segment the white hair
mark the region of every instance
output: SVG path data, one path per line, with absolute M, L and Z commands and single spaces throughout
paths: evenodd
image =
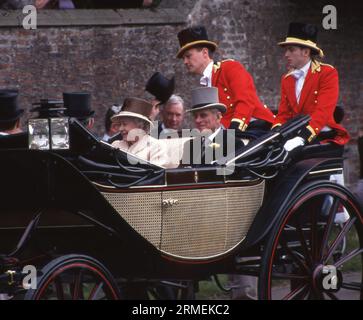
M 175 104 L 181 104 L 184 110 L 184 100 L 178 95 L 173 94 L 168 100 L 165 104 L 164 108 L 165 108 L 170 105 Z

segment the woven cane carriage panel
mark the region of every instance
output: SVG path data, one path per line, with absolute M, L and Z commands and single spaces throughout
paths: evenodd
M 103 193 L 104 196 L 120 215 L 141 235 L 156 247 L 160 249 L 161 229 L 161 215 L 162 205 L 161 207 L 162 199 L 161 192 L 150 192 L 148 193 Z
M 226 248 L 232 248 L 238 244 L 243 239 L 244 239 L 257 213 L 263 202 L 265 182 L 264 181 L 257 185 L 248 187 L 248 191 L 246 188 L 229 188 L 227 193 L 228 217 L 227 225 L 228 225 L 226 245 Z
M 230 250 L 244 239 L 251 224 L 255 216 L 263 201 L 264 187 L 264 182 L 254 186 L 237 187 L 220 189 L 193 190 L 166 192 L 163 193 L 163 199 L 173 199 L 179 201 L 175 204 L 164 208 L 163 214 L 162 231 L 161 250 L 171 255 L 187 259 L 193 259 L 197 258 L 201 259 L 215 256 L 223 254 Z
M 226 189 L 210 189 L 206 190 L 189 190 L 174 192 L 164 192 L 163 199 L 177 199 L 178 203 L 163 210 L 162 235 L 161 250 L 167 253 L 181 257 L 198 257 L 211 256 L 217 253 L 224 251 L 227 220 L 226 209 Z

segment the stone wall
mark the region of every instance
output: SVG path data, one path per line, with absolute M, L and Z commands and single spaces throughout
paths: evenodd
M 338 29 L 326 31 L 320 27 L 319 43 L 326 55 L 326 62 L 336 66 L 340 75 L 340 102 L 345 106 L 346 116 L 344 123 L 352 135 L 352 140 L 347 149 L 347 181 L 354 185 L 358 176 L 358 155 L 356 145 L 357 136 L 363 135 L 363 76 L 363 26 L 361 22 L 362 2 L 350 0 L 323 0 L 309 1 L 287 0 L 183 0 L 177 1 L 163 0 L 158 10 L 119 10 L 120 19 L 110 19 L 110 13 L 97 16 L 98 25 L 84 24 L 77 26 L 75 18 L 67 25 L 52 26 L 52 16 L 37 30 L 25 30 L 19 27 L 0 27 L 0 87 L 16 87 L 20 89 L 22 105 L 29 111 L 33 102 L 45 97 L 59 98 L 64 91 L 86 90 L 92 92 L 92 101 L 97 114 L 95 131 L 100 134 L 103 129 L 103 118 L 107 107 L 127 96 L 147 97 L 144 91 L 145 81 L 157 70 L 168 76 L 176 75 L 177 90 L 189 103 L 190 89 L 198 84 L 197 77 L 187 75 L 181 62 L 174 57 L 178 49 L 176 33 L 187 25 L 200 24 L 207 26 L 210 38 L 218 42 L 220 47 L 215 59 L 232 58 L 241 61 L 254 77 L 259 95 L 264 103 L 275 109 L 279 102 L 280 77 L 285 72 L 281 49 L 275 44 L 285 37 L 289 21 L 307 21 L 321 26 L 323 16 L 322 11 L 323 5 L 334 4 L 338 11 Z M 0 13 L 0 26 L 6 16 Z

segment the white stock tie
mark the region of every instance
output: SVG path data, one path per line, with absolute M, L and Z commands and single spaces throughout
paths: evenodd
M 304 71 L 300 69 L 297 69 L 292 72 L 293 77 L 296 79 L 295 90 L 297 102 L 299 102 L 300 97 L 302 88 L 304 83 Z
M 200 80 L 200 84 L 203 86 L 207 86 L 209 85 L 208 78 L 207 76 L 203 76 Z

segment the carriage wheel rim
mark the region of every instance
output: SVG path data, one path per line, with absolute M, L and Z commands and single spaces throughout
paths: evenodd
M 114 299 L 118 299 L 118 296 L 110 282 L 108 280 L 101 271 L 97 268 L 89 265 L 89 264 L 81 262 L 76 262 L 62 267 L 55 271 L 46 282 L 42 285 L 41 284 L 41 288 L 37 294 L 36 293 L 35 299 L 38 300 L 41 298 L 44 292 L 52 282 L 54 282 L 59 275 L 63 272 L 73 268 L 81 268 L 80 270 L 84 269 L 93 271 L 98 277 L 102 279 L 103 282 L 107 284 L 107 286 L 111 293 Z
M 267 299 L 271 300 L 271 289 L 274 259 L 276 254 L 277 248 L 281 234 L 290 218 L 300 207 L 303 204 L 308 200 L 315 199 L 313 198 L 322 195 L 326 195 L 339 197 L 341 201 L 343 200 L 347 205 L 351 207 L 353 212 L 359 217 L 361 225 L 363 225 L 363 217 L 359 213 L 360 211 L 349 197 L 340 191 L 325 187 L 310 191 L 305 195 L 300 198 L 292 207 L 288 212 L 286 216 L 283 220 L 275 238 L 272 248 L 272 252 L 271 257 L 269 260 L 268 268 L 267 287 Z M 302 292 L 309 286 L 316 290 L 320 285 L 320 278 L 319 280 L 320 273 L 324 265 L 320 265 L 316 264 L 311 272 L 311 276 L 304 280 L 307 282 L 298 288 Z M 363 299 L 363 289 L 361 283 L 361 290 L 360 299 Z M 343 283 L 343 279 L 337 282 L 339 283 L 339 288 L 341 288 Z M 330 297 L 334 296 L 331 292 L 327 292 Z M 300 292 L 295 292 L 294 294 L 298 295 Z M 362 276 L 361 282 L 363 282 L 363 271 Z M 342 277 L 341 272 L 338 276 Z M 363 239 L 358 239 L 361 241 Z M 362 251 L 362 248 L 359 249 Z M 362 265 L 363 267 L 363 260 Z M 292 292 L 288 293 L 291 294 Z

